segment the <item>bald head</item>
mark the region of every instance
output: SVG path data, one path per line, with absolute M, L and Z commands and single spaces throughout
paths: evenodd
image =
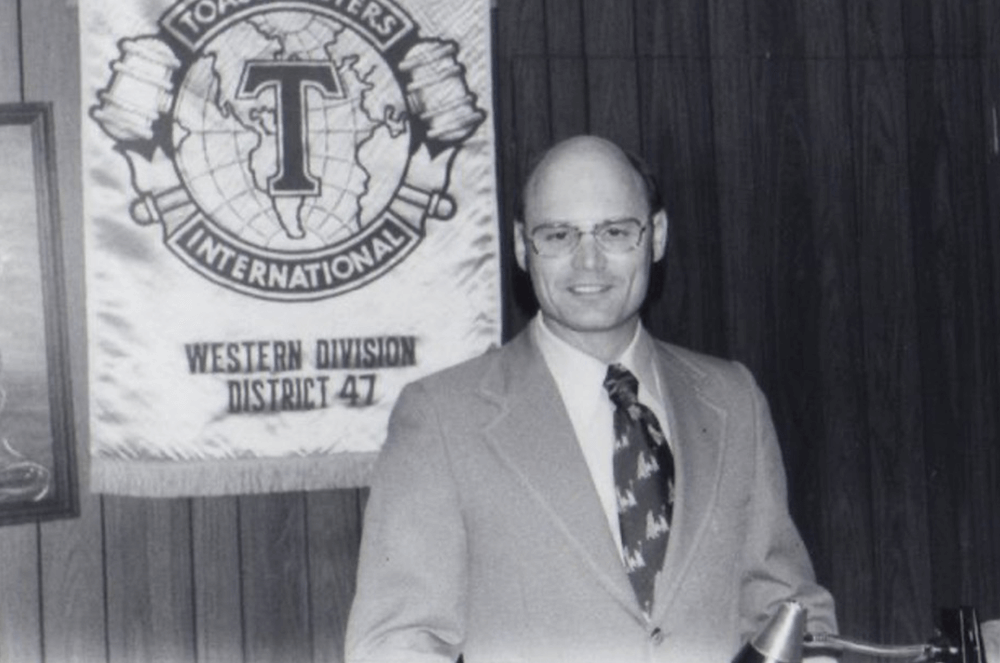
M 615 144 L 603 138 L 587 135 L 582 135 L 567 139 L 551 147 L 535 165 L 526 180 L 522 193 L 522 219 L 532 218 L 542 200 L 560 192 L 572 195 L 574 191 L 583 190 L 617 196 L 625 196 L 638 202 L 645 201 L 648 207 L 645 214 L 651 214 L 662 207 L 655 181 L 642 161 L 627 153 Z

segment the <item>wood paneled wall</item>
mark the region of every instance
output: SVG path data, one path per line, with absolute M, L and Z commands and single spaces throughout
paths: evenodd
M 601 133 L 646 156 L 662 177 L 671 220 L 670 248 L 645 319 L 664 338 L 746 362 L 770 397 L 789 471 L 791 504 L 823 582 L 835 593 L 844 632 L 882 642 L 920 642 L 930 635 L 939 608 L 971 603 L 984 619 L 1000 617 L 1000 14 L 996 0 L 498 0 L 495 15 L 498 145 L 504 213 L 514 209 L 515 187 L 537 147 L 578 132 Z M 0 101 L 54 101 L 72 341 L 71 369 L 81 458 L 82 512 L 78 519 L 0 529 L 0 663 L 142 661 L 255 662 L 338 661 L 354 578 L 364 490 L 205 499 L 147 500 L 97 496 L 87 489 L 86 385 L 76 9 L 69 0 L 0 0 Z M 507 268 L 507 334 L 520 330 L 533 310 L 525 279 Z

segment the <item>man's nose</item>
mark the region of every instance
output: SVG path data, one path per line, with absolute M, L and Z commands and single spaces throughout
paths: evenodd
M 606 257 L 603 250 L 600 246 L 592 232 L 588 232 L 582 234 L 573 256 L 573 266 L 579 269 L 586 269 L 590 270 L 603 268 L 606 263 Z

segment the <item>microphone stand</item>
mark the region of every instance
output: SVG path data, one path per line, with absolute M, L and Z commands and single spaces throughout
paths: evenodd
M 985 652 L 975 608 L 965 606 L 955 609 L 944 609 L 941 614 L 941 627 L 927 644 L 917 645 L 887 645 L 875 644 L 843 636 L 821 633 L 804 633 L 804 645 L 809 646 L 830 647 L 874 657 L 911 658 L 916 663 L 985 663 Z
M 812 646 L 837 649 L 874 657 L 897 658 L 911 658 L 915 661 L 928 662 L 942 660 L 941 656 L 957 656 L 960 652 L 959 648 L 952 646 L 939 646 L 931 643 L 911 645 L 887 645 L 871 643 L 856 639 L 824 633 L 806 633 L 804 639 L 806 647 Z
M 809 633 L 805 631 L 807 609 L 796 601 L 785 601 L 762 630 L 739 651 L 731 663 L 802 663 L 804 648 L 841 650 L 870 657 L 911 659 L 915 663 L 985 663 L 985 653 L 975 608 L 967 607 L 942 611 L 941 627 L 927 644 L 907 645 L 883 645 L 843 636 L 825 633 Z

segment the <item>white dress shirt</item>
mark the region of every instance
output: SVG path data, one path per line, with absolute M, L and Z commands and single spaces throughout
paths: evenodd
M 614 435 L 613 430 L 614 407 L 603 385 L 608 365 L 568 344 L 553 333 L 539 314 L 533 319 L 531 332 L 550 372 L 553 376 L 589 469 L 596 490 L 618 549 L 621 554 L 621 537 L 618 518 L 613 465 Z M 653 364 L 655 357 L 652 338 L 640 323 L 631 342 L 616 361 L 630 370 L 639 380 L 638 400 L 652 410 L 668 440 L 672 444 L 664 406 L 665 392 Z

